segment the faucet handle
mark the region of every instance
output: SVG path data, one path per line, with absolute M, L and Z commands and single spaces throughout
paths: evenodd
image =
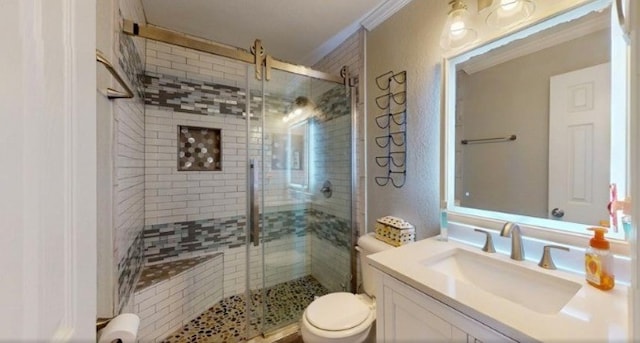
M 491 234 L 488 231 L 479 229 L 474 229 L 474 231 L 483 233 L 486 235 L 486 239 L 485 244 L 482 249 L 485 252 L 491 253 L 495 253 L 496 252 L 494 246 Z
M 554 270 L 557 269 L 553 261 L 551 253 L 551 248 L 563 250 L 568 252 L 570 249 L 566 247 L 555 245 L 545 245 L 543 249 L 543 254 L 541 259 L 538 265 L 543 268 L 548 269 Z

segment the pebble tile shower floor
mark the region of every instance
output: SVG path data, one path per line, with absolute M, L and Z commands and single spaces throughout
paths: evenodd
M 245 329 L 246 318 L 245 311 L 245 295 L 236 295 L 223 299 L 179 330 L 167 337 L 163 342 L 168 343 L 199 342 L 197 343 L 242 342 L 247 340 Z M 315 296 L 319 296 L 329 293 L 313 276 L 306 276 L 302 278 L 275 285 L 265 290 L 265 319 L 264 327 L 268 329 L 279 327 L 299 320 L 305 308 L 313 301 Z M 255 305 L 259 304 L 262 296 L 260 291 L 252 291 L 250 304 Z M 262 323 L 256 322 L 251 324 L 255 333 Z

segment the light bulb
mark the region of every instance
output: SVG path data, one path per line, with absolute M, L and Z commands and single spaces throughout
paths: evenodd
M 453 36 L 460 36 L 460 35 L 464 34 L 465 28 L 466 27 L 464 21 L 459 18 L 456 18 L 452 23 L 450 27 L 450 31 Z
M 496 28 L 507 28 L 515 26 L 530 18 L 535 10 L 535 0 L 500 0 L 499 5 L 495 6 L 486 18 L 486 23 L 490 26 Z
M 300 115 L 302 113 L 302 109 L 301 108 L 297 108 L 293 113 L 295 116 Z
M 519 1 L 517 0 L 501 0 L 501 5 L 500 3 L 501 8 L 505 11 L 509 11 L 514 10 L 517 6 L 518 8 Z
M 446 22 L 440 38 L 440 45 L 444 50 L 455 49 L 461 49 L 475 42 L 477 37 L 477 31 L 471 26 L 473 25 L 468 12 L 466 4 L 461 0 L 450 1 L 451 9 L 448 14 Z

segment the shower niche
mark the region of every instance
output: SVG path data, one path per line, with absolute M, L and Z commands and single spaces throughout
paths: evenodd
M 221 163 L 222 159 L 221 144 L 221 129 L 178 125 L 178 171 L 221 171 L 222 167 Z

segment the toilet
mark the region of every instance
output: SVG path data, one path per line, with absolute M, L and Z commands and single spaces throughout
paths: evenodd
M 335 292 L 320 297 L 313 301 L 305 310 L 302 316 L 300 327 L 302 338 L 305 343 L 318 343 L 322 342 L 339 343 L 358 343 L 368 341 L 375 342 L 375 328 L 371 329 L 375 324 L 376 315 L 375 292 L 375 281 L 373 273 L 365 258 L 368 255 L 392 248 L 394 247 L 376 239 L 373 232 L 359 237 L 356 249 L 359 255 L 362 272 L 364 294 L 354 294 L 346 292 Z

